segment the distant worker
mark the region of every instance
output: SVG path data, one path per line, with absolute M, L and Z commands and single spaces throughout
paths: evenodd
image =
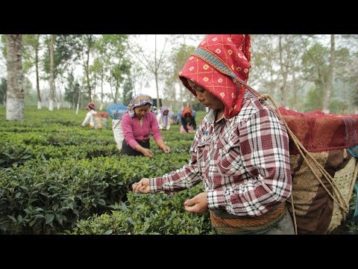
M 161 130 L 169 130 L 170 128 L 170 115 L 169 108 L 165 107 L 162 107 L 160 112 L 157 117 L 159 128 Z
M 196 129 L 195 113 L 193 111 L 190 107 L 191 106 L 184 106 L 181 112 L 180 116 L 180 120 L 181 124 L 180 131 L 182 133 L 194 133 Z
M 128 110 L 127 106 L 124 105 L 119 103 L 112 103 L 107 109 L 107 111 L 112 119 L 112 129 L 117 148 L 120 152 L 122 150 L 122 146 L 123 140 L 124 139 L 123 132 L 121 126 L 121 121 L 123 116 Z
M 88 111 L 84 120 L 81 125 L 83 127 L 89 125 L 90 128 L 97 128 L 97 125 L 95 120 L 95 116 L 97 113 L 96 108 L 94 103 L 90 102 L 87 106 L 87 109 Z

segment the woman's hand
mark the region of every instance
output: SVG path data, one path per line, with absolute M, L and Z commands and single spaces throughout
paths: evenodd
M 153 157 L 153 154 L 151 150 L 147 148 L 143 147 L 142 146 L 138 144 L 135 149 L 136 150 L 141 153 L 146 157 L 150 157 L 149 158 Z
M 161 148 L 164 153 L 170 153 L 171 150 L 169 146 L 165 145 Z
M 147 178 L 142 178 L 139 182 L 132 184 L 132 188 L 133 192 L 138 193 L 148 193 L 150 192 L 149 179 Z
M 153 154 L 151 150 L 146 148 L 143 148 L 141 152 L 142 152 L 142 153 L 145 157 L 149 157 L 149 158 L 153 157 Z
M 169 153 L 170 151 L 170 147 L 167 146 L 161 138 L 155 141 L 158 147 L 165 153 Z
M 186 200 L 184 203 L 185 210 L 189 212 L 196 213 L 203 213 L 208 210 L 208 205 L 207 194 L 206 192 L 202 192 L 191 199 Z

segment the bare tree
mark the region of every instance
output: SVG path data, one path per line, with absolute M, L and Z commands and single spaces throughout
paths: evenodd
M 283 62 L 283 54 L 282 39 L 282 35 L 279 35 L 279 57 L 280 69 L 280 73 L 282 77 L 282 83 L 280 88 L 281 94 L 281 104 L 287 106 L 288 102 L 287 101 L 287 89 L 286 89 L 288 73 L 288 64 Z
M 55 39 L 56 39 L 55 35 L 51 35 L 49 48 L 50 62 L 50 87 L 49 106 L 49 110 L 52 111 L 53 111 L 55 98 L 55 70 L 54 53 Z
M 159 98 L 159 77 L 163 71 L 164 69 L 166 56 L 165 58 L 165 50 L 167 43 L 168 39 L 166 38 L 165 38 L 163 47 L 159 54 L 159 57 L 157 57 L 158 52 L 157 43 L 157 37 L 155 34 L 154 40 L 155 44 L 154 53 L 154 58 L 147 55 L 142 48 L 137 45 L 133 45 L 131 51 L 132 56 L 148 71 L 152 74 L 154 75 L 156 87 L 157 101 L 157 107 L 159 112 L 160 107 Z
M 23 51 L 23 72 L 25 76 L 33 66 L 35 69 L 35 79 L 37 95 L 37 107 L 39 110 L 42 108 L 42 104 L 40 88 L 39 66 L 40 60 L 39 56 L 40 46 L 40 35 L 23 35 L 23 47 L 22 45 Z
M 328 75 L 327 82 L 324 88 L 323 102 L 322 107 L 323 112 L 329 113 L 329 106 L 331 94 L 333 86 L 334 76 L 335 54 L 335 35 L 332 34 L 330 40 L 330 57 L 329 62 Z

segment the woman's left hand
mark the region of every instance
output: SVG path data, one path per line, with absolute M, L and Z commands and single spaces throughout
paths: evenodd
M 206 192 L 202 192 L 191 199 L 186 200 L 184 203 L 185 210 L 189 212 L 196 213 L 203 213 L 208 210 L 208 205 L 207 194 Z

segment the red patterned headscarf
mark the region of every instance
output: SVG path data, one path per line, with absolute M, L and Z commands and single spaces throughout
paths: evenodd
M 236 115 L 240 112 L 245 91 L 245 85 L 248 79 L 251 59 L 250 50 L 250 35 L 238 35 L 224 34 L 222 35 L 207 35 L 192 55 L 187 61 L 179 74 L 179 76 L 185 86 L 195 95 L 197 95 L 188 82 L 190 80 L 201 87 L 208 91 L 222 101 L 225 107 L 224 114 L 226 118 L 230 118 Z

